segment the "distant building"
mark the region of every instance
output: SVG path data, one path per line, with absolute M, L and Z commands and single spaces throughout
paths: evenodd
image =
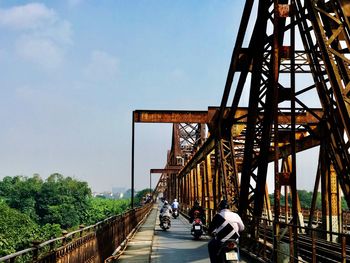
M 115 194 L 120 194 L 125 192 L 126 190 L 126 188 L 122 187 L 112 187 L 112 193 Z
M 103 192 L 94 192 L 93 191 L 92 196 L 95 197 L 110 199 L 120 199 L 124 197 L 124 193 L 122 192 L 113 192 L 105 191 Z M 121 187 L 120 189 L 122 189 Z

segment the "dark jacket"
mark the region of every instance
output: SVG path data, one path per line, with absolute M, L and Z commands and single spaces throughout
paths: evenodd
M 195 218 L 199 217 L 202 221 L 203 224 L 205 224 L 205 213 L 204 209 L 200 206 L 198 205 L 194 205 L 196 206 L 193 206 L 189 212 L 189 218 L 190 216 L 189 222 L 192 223 Z

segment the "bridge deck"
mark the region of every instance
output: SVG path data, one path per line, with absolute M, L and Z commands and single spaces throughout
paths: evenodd
M 190 225 L 187 220 L 181 215 L 176 219 L 172 219 L 170 229 L 166 231 L 160 230 L 158 217 L 159 213 L 159 208 L 155 205 L 148 217 L 132 239 L 129 241 L 126 249 L 116 262 L 149 262 L 153 263 L 168 262 L 166 263 L 181 262 L 210 263 L 207 247 L 207 244 L 210 238 L 208 236 L 204 236 L 199 240 L 194 240 L 190 233 Z M 243 259 L 241 262 L 251 262 Z

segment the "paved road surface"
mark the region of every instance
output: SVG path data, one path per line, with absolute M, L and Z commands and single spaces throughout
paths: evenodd
M 202 236 L 200 240 L 194 240 L 192 235 L 190 234 L 191 226 L 185 218 L 181 215 L 176 219 L 171 219 L 171 228 L 166 231 L 160 230 L 158 216 L 157 218 L 153 241 L 151 259 L 151 263 L 160 263 L 165 262 L 170 263 L 181 262 L 185 263 L 189 262 L 202 263 L 210 263 L 208 256 L 207 245 L 209 238 L 206 236 Z
M 190 225 L 186 219 L 181 215 L 176 219 L 171 218 L 171 228 L 164 232 L 159 226 L 159 222 L 158 218 L 159 212 L 159 208 L 156 204 L 153 209 L 143 224 L 132 239 L 128 242 L 128 246 L 119 259 L 111 262 L 134 263 L 132 262 L 153 263 L 187 263 L 191 262 L 196 263 L 210 263 L 209 257 L 207 249 L 207 244 L 209 240 L 209 236 L 202 236 L 200 240 L 194 240 L 190 232 Z M 240 259 L 242 263 L 251 261 Z

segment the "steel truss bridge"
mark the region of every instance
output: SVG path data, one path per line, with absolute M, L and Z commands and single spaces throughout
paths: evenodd
M 287 256 L 289 262 L 350 262 L 348 220 L 342 209 L 340 200 L 342 195 L 350 208 L 350 22 L 350 0 L 246 0 L 229 68 L 220 106 L 208 107 L 208 111 L 175 111 L 134 110 L 133 115 L 132 156 L 134 155 L 134 126 L 139 123 L 173 123 L 172 142 L 166 164 L 151 171 L 162 173 L 154 194 L 163 193 L 168 200 L 178 198 L 185 213 L 193 204 L 198 199 L 207 212 L 207 219 L 211 219 L 220 200 L 227 199 L 231 205 L 242 217 L 247 227 L 241 242 L 242 247 L 247 253 L 263 262 L 277 262 Z M 306 176 L 314 177 L 314 194 L 306 217 L 299 203 L 297 181 Z M 316 167 L 316 175 L 307 175 L 298 169 L 298 154 L 318 146 L 318 157 L 308 159 L 310 166 Z M 316 210 L 317 191 L 321 191 L 322 211 Z M 267 176 L 273 176 L 274 186 L 268 190 Z M 290 197 L 291 202 L 281 202 L 281 194 Z M 134 158 L 132 157 L 132 189 L 134 185 Z M 268 196 L 268 192 L 273 193 L 273 205 Z M 74 261 L 79 262 L 96 262 L 90 256 L 90 261 Z M 72 250 L 61 253 L 77 253 Z M 101 254 L 96 246 L 94 252 Z M 105 228 L 108 234 L 112 228 Z M 245 97 L 249 102 L 244 106 Z
M 156 111 L 134 110 L 132 124 L 142 122 L 173 123 L 172 146 L 165 166 L 155 191 L 164 193 L 167 199 L 177 198 L 189 209 L 197 198 L 206 209 L 210 221 L 220 199 L 228 199 L 233 210 L 237 210 L 249 227 L 244 245 L 249 252 L 259 258 L 276 262 L 284 243 L 289 243 L 290 261 L 307 258 L 306 262 L 327 261 L 313 254 L 305 256 L 305 243 L 313 244 L 314 250 L 317 242 L 330 242 L 331 250 L 337 246 L 345 246 L 350 237 L 343 221 L 343 214 L 340 201 L 342 195 L 350 208 L 350 61 L 350 0 L 268 0 L 260 1 L 246 0 L 220 106 L 209 107 L 207 111 Z M 303 176 L 315 176 L 313 197 L 307 225 L 303 218 L 298 197 L 297 181 Z M 308 160 L 311 166 L 317 167 L 316 175 L 306 175 L 298 170 L 297 154 L 317 146 L 320 154 Z M 322 201 L 322 218 L 316 228 L 325 232 L 317 234 L 316 243 L 313 223 L 315 218 L 317 193 L 320 188 Z M 273 176 L 274 189 L 267 189 L 267 175 Z M 281 203 L 281 193 L 291 197 L 291 203 Z M 270 230 L 266 237 L 262 235 L 262 224 Z M 268 197 L 268 192 L 273 192 L 274 202 L 272 206 Z M 335 262 L 345 262 L 345 253 Z M 243 108 L 245 95 L 250 99 Z M 177 165 L 179 171 L 173 171 Z

